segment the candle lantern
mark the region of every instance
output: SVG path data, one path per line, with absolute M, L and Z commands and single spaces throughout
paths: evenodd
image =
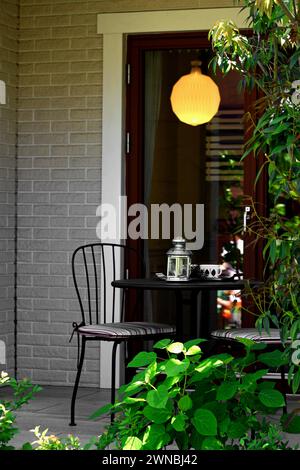
M 186 241 L 182 238 L 177 237 L 172 242 L 173 246 L 167 253 L 168 258 L 167 265 L 167 279 L 170 281 L 184 281 L 188 280 L 190 276 L 191 266 L 191 258 L 192 252 L 186 249 Z

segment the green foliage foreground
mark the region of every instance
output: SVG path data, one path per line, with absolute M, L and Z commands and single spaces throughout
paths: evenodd
M 95 449 L 151 450 L 162 449 L 169 445 L 177 446 L 181 450 L 193 449 L 200 450 L 285 450 L 291 448 L 281 435 L 282 431 L 296 433 L 300 432 L 300 417 L 292 414 L 283 417 L 280 423 L 274 425 L 274 414 L 284 406 L 284 397 L 275 387 L 275 383 L 264 379 L 269 367 L 276 369 L 286 362 L 285 354 L 280 351 L 264 352 L 265 345 L 255 343 L 250 340 L 240 340 L 244 352 L 239 358 L 228 354 L 217 354 L 205 358 L 199 345 L 205 340 L 198 339 L 192 340 L 183 344 L 166 339 L 158 342 L 153 348 L 158 352 L 140 352 L 128 366 L 140 369 L 129 383 L 120 388 L 120 398 L 114 406 L 108 405 L 95 412 L 92 418 L 96 418 L 108 412 L 116 414 L 115 422 L 107 427 L 106 431 L 100 436 L 92 438 L 84 447 L 77 437 L 71 435 L 60 438 L 37 426 L 32 431 L 36 439 L 33 443 L 25 442 L 21 448 L 25 450 L 84 450 Z M 7 387 L 13 392 L 10 400 L 0 400 L 0 450 L 14 450 L 11 440 L 19 431 L 17 425 L 16 411 L 31 400 L 40 387 L 32 385 L 27 379 L 18 382 L 3 372 L 0 378 L 0 387 Z M 255 367 L 259 364 L 265 368 L 259 370 Z
M 275 382 L 261 379 L 269 372 L 267 368 L 256 370 L 258 364 L 276 368 L 286 363 L 286 356 L 281 351 L 263 352 L 266 346 L 249 340 L 239 339 L 246 352 L 240 357 L 236 358 L 229 354 L 218 354 L 205 358 L 199 344 L 205 340 L 197 339 L 184 343 L 172 342 L 168 339 L 157 342 L 154 348 L 166 359 L 159 359 L 158 354 L 154 352 L 141 352 L 130 362 L 129 367 L 142 368 L 134 377 L 131 382 L 120 389 L 121 400 L 113 406 L 107 405 L 94 414 L 94 418 L 109 411 L 116 414 L 115 422 L 109 426 L 96 445 L 100 449 L 104 449 L 111 445 L 118 449 L 152 450 L 164 448 L 169 445 L 175 444 L 181 450 L 193 449 L 204 450 L 287 449 L 289 444 L 280 438 L 280 428 L 270 423 L 268 417 L 284 407 L 284 397 L 275 387 Z M 253 372 L 245 371 L 250 367 Z
M 219 68 L 224 75 L 233 70 L 240 74 L 242 88 L 250 90 L 258 98 L 245 117 L 249 137 L 246 143 L 243 158 L 258 158 L 258 170 L 255 184 L 264 172 L 268 177 L 269 208 L 262 208 L 259 201 L 252 200 L 254 216 L 247 229 L 254 239 L 263 241 L 264 246 L 265 272 L 264 287 L 260 293 L 254 292 L 253 298 L 258 316 L 256 326 L 260 329 L 274 326 L 280 329 L 282 342 L 287 348 L 291 343 L 289 339 L 295 340 L 300 333 L 300 146 L 300 2 L 293 0 L 244 0 L 239 2 L 248 13 L 249 34 L 239 30 L 233 21 L 218 21 L 210 32 L 214 54 L 212 65 L 213 69 Z M 300 382 L 300 362 L 291 364 L 289 377 L 294 393 L 298 390 Z

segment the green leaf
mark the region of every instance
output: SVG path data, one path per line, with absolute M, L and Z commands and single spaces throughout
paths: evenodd
M 166 347 L 167 351 L 174 354 L 179 354 L 184 351 L 184 347 L 183 343 L 177 342 L 173 342 L 175 343 L 172 343 Z
M 152 352 L 140 352 L 129 362 L 128 367 L 132 367 L 134 368 L 146 366 L 150 364 L 155 361 L 157 357 L 156 353 Z
M 143 412 L 144 416 L 150 420 L 157 424 L 161 424 L 166 422 L 170 417 L 171 416 L 171 412 L 167 409 L 155 408 L 151 406 L 147 405 L 144 409 Z
M 252 373 L 248 373 L 243 377 L 242 386 L 244 389 L 253 391 L 256 389 L 257 385 L 257 381 L 261 379 L 268 373 L 268 369 L 262 369 Z
M 125 399 L 124 397 L 123 403 L 128 404 L 135 404 L 141 402 L 145 402 L 147 401 L 143 398 L 137 397 L 126 397 Z
M 126 440 L 123 447 L 123 450 L 139 450 L 141 449 L 143 445 L 142 441 L 138 438 L 133 436 L 131 436 L 126 439 Z
M 181 432 L 185 430 L 186 426 L 185 422 L 185 418 L 184 415 L 180 414 L 179 414 L 172 418 L 172 419 L 171 423 L 173 427 L 176 431 Z
M 277 383 L 267 380 L 269 381 L 264 381 L 258 384 L 258 388 L 259 390 L 268 389 L 274 389 L 274 388 L 276 384 Z
M 105 414 L 110 412 L 113 406 L 111 403 L 109 403 L 94 412 L 89 418 L 90 419 L 95 419 Z
M 275 118 L 271 120 L 271 124 L 273 125 L 277 124 L 283 120 L 287 119 L 286 118 L 286 116 L 287 115 L 283 114 L 279 116 L 278 116 Z
M 287 130 L 289 129 L 289 125 L 286 123 L 282 123 L 278 126 L 271 126 L 267 128 L 265 128 L 263 132 L 267 134 L 271 134 L 273 138 L 273 136 L 278 134 L 283 133 Z
M 196 345 L 191 346 L 188 350 L 187 349 L 186 356 L 191 356 L 196 355 L 201 353 L 201 348 L 198 346 Z
M 243 344 L 246 348 L 251 348 L 255 345 L 255 341 L 252 340 L 248 338 L 238 337 L 234 338 L 239 342 Z
M 300 416 L 297 415 L 293 413 L 283 417 L 283 429 L 285 432 L 292 433 L 296 433 L 296 434 L 300 433 Z
M 224 447 L 222 443 L 217 439 L 213 437 L 208 437 L 204 439 L 202 443 L 201 450 L 220 450 L 224 449 Z
M 31 444 L 32 443 L 27 442 L 22 445 L 22 450 L 28 451 L 29 450 L 33 450 L 33 448 Z
M 297 335 L 300 329 L 300 320 L 296 320 L 292 325 L 291 327 L 290 334 L 290 335 L 292 339 L 296 339 L 297 337 Z
M 232 439 L 237 439 L 242 437 L 247 432 L 248 428 L 246 424 L 242 421 L 233 421 L 235 422 L 231 422 L 228 428 L 228 437 Z
M 192 448 L 193 448 L 196 450 L 201 450 L 203 441 L 204 440 L 203 436 L 201 436 L 195 429 L 191 434 L 191 435 L 190 439 Z
M 287 364 L 288 360 L 287 359 L 284 355 L 284 353 L 278 350 L 275 350 L 275 351 L 263 353 L 258 356 L 258 360 L 269 367 L 279 367 L 282 365 Z
M 300 52 L 300 50 L 297 48 L 293 55 L 290 56 L 290 68 L 292 68 L 298 63 Z
M 276 239 L 275 239 L 271 241 L 269 253 L 270 255 L 270 259 L 272 263 L 273 265 L 276 259 L 277 251 L 277 244 Z
M 171 340 L 169 339 L 163 339 L 161 340 L 160 340 L 153 345 L 153 348 L 160 349 L 165 349 L 171 342 Z
M 233 360 L 233 356 L 226 354 L 219 354 L 221 355 L 212 356 L 200 362 L 196 368 L 195 366 L 195 371 L 201 373 L 206 373 L 207 371 L 217 367 L 219 367 L 225 364 L 227 364 Z
M 215 436 L 217 433 L 217 421 L 215 415 L 210 411 L 206 409 L 200 408 L 198 409 L 197 409 L 192 420 L 192 422 L 199 434 L 206 436 Z
M 224 418 L 224 419 L 219 422 L 219 430 L 221 435 L 225 434 L 227 431 L 230 424 L 230 419 L 228 415 Z
M 167 433 L 164 425 L 162 424 L 155 424 L 155 423 L 149 426 L 148 426 L 148 427 L 144 435 L 143 440 L 143 450 L 155 450 L 163 448 L 163 447 L 169 443 L 170 437 Z
M 298 391 L 300 383 L 300 370 L 299 368 L 295 374 L 294 373 L 292 384 L 292 390 L 294 394 Z
M 162 383 L 162 385 L 163 385 L 168 389 L 172 388 L 180 379 L 180 377 L 176 376 L 172 377 L 169 377 L 165 379 Z
M 121 387 L 119 390 L 120 393 L 124 393 L 127 395 L 134 394 L 138 392 L 142 385 L 144 385 L 144 382 L 140 380 L 135 380 L 137 381 L 132 382 L 127 385 Z
M 189 395 L 184 395 L 186 396 L 181 397 L 179 401 L 178 402 L 178 406 L 180 410 L 185 411 L 186 411 L 192 408 L 193 404 L 193 403 Z
M 233 382 L 224 382 L 218 387 L 217 391 L 216 398 L 219 401 L 232 399 L 231 398 L 236 394 L 238 386 L 237 383 Z
M 151 382 L 151 380 L 155 377 L 157 370 L 157 364 L 158 363 L 154 362 L 153 363 L 149 365 L 147 369 L 145 371 L 145 382 L 147 383 Z
M 244 345 L 247 349 L 252 350 L 258 350 L 265 349 L 266 346 L 265 343 L 256 342 L 248 338 L 236 337 L 235 340 L 236 340 Z
M 261 166 L 258 171 L 254 182 L 254 186 L 256 186 L 259 179 L 266 165 L 268 165 L 269 162 L 267 161 L 265 161 Z
M 156 390 L 151 390 L 147 393 L 146 400 L 149 405 L 155 408 L 163 408 L 165 407 L 168 400 L 168 389 L 164 385 L 160 385 Z
M 184 373 L 189 366 L 190 362 L 187 358 L 182 361 L 178 360 L 179 359 L 172 358 L 166 362 L 165 371 L 168 377 L 173 377 L 178 375 Z
M 297 136 L 294 134 L 290 134 L 287 139 L 287 145 L 288 147 L 294 144 L 297 139 Z
M 270 156 L 274 155 L 279 154 L 283 151 L 286 151 L 286 144 L 282 145 L 279 145 L 274 147 L 271 152 L 270 155 Z
M 184 343 L 184 347 L 186 348 L 187 351 L 191 346 L 202 344 L 201 343 L 208 341 L 205 339 L 201 339 L 197 338 L 199 339 L 193 339 L 188 341 Z
M 227 404 L 225 403 L 221 403 L 217 401 L 214 399 L 213 401 L 209 401 L 205 403 L 200 407 L 203 409 L 207 409 L 213 413 L 216 418 L 218 422 L 225 418 L 225 417 L 227 413 Z M 212 399 L 214 395 L 211 395 Z
M 258 396 L 261 403 L 267 407 L 276 408 L 283 407 L 285 404 L 284 398 L 282 394 L 277 390 L 269 389 L 265 389 L 260 391 Z

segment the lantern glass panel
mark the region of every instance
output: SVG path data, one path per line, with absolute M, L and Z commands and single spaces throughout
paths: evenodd
M 178 256 L 170 255 L 168 259 L 168 270 L 167 277 L 184 278 L 188 278 L 190 273 L 190 260 L 188 256 Z
M 173 240 L 173 247 L 168 251 L 167 276 L 169 280 L 186 280 L 190 277 L 191 263 L 191 252 L 185 248 L 186 241 L 178 236 L 177 238 Z

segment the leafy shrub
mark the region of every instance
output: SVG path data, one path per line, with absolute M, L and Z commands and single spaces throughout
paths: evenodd
M 14 425 L 16 417 L 14 412 L 30 401 L 37 392 L 42 389 L 37 385 L 32 385 L 28 379 L 24 379 L 18 382 L 15 378 L 10 378 L 6 372 L 1 372 L 0 381 L 0 387 L 9 386 L 13 393 L 12 400 L 1 400 L 0 405 L 0 450 L 12 450 L 15 448 L 9 445 L 10 440 L 18 433 L 18 429 Z
M 32 430 L 37 439 L 37 440 L 26 446 L 27 450 L 86 450 L 93 444 L 88 444 L 82 448 L 79 438 L 72 435 L 68 435 L 67 437 L 59 438 L 52 434 L 48 436 L 48 429 L 41 432 L 40 430 L 40 426 L 38 426 Z
M 192 449 L 201 450 L 215 450 L 263 448 L 287 448 L 287 444 L 282 441 L 277 427 L 262 418 L 273 414 L 284 406 L 284 397 L 275 387 L 275 382 L 261 380 L 269 370 L 265 369 L 246 373 L 246 369 L 259 363 L 278 367 L 286 361 L 284 355 L 279 351 L 261 353 L 266 345 L 254 343 L 250 340 L 240 339 L 245 348 L 244 357 L 236 358 L 229 354 L 219 354 L 204 358 L 199 344 L 205 340 L 197 339 L 184 343 L 174 342 L 166 339 L 155 344 L 154 349 L 166 351 L 167 359 L 159 359 L 156 352 L 141 352 L 130 362 L 129 367 L 144 368 L 133 377 L 131 382 L 121 387 L 120 392 L 121 399 L 113 406 L 108 404 L 93 414 L 92 419 L 108 412 L 117 414 L 114 423 L 110 424 L 96 444 L 98 449 L 104 449 L 112 445 L 119 449 L 152 450 L 165 448 L 167 445 L 176 444 L 180 450 Z
M 204 358 L 200 345 L 203 339 L 192 340 L 185 343 L 173 342 L 166 339 L 158 342 L 154 347 L 158 351 L 165 352 L 167 359 L 160 359 L 156 352 L 140 352 L 128 366 L 141 369 L 133 378 L 131 382 L 120 388 L 121 399 L 114 406 L 108 405 L 95 412 L 93 417 L 97 417 L 108 411 L 117 415 L 115 422 L 107 428 L 102 436 L 93 438 L 84 447 L 76 436 L 60 437 L 48 433 L 48 429 L 41 431 L 39 425 L 32 431 L 37 439 L 33 442 L 23 444 L 22 450 L 88 450 L 92 447 L 103 449 L 111 446 L 119 449 L 150 450 L 161 449 L 175 442 L 179 449 L 224 450 L 230 449 L 243 450 L 281 450 L 289 448 L 288 443 L 283 440 L 280 434 L 281 428 L 277 425 L 271 423 L 266 419 L 284 406 L 284 396 L 274 388 L 276 383 L 262 380 L 268 369 L 248 371 L 249 366 L 255 366 L 259 362 L 269 367 L 277 367 L 286 362 L 284 354 L 279 351 L 263 352 L 265 345 L 255 343 L 250 340 L 240 340 L 245 348 L 245 354 L 238 359 L 229 354 L 219 354 Z M 2 372 L 0 379 L 0 386 L 9 386 L 13 392 L 12 400 L 1 400 L 0 405 L 0 450 L 15 449 L 9 443 L 19 430 L 15 425 L 15 411 L 29 401 L 40 388 L 25 379 L 19 382 Z M 281 419 L 285 430 L 291 432 L 300 432 L 296 416 L 288 415 Z
M 9 377 L 6 372 L 1 372 L 0 381 L 0 387 L 6 386 L 12 390 L 12 400 L 0 400 L 0 450 L 15 450 L 15 447 L 8 444 L 20 430 L 15 426 L 16 416 L 15 412 L 32 399 L 36 393 L 40 391 L 41 387 L 37 385 L 33 385 L 27 378 L 20 381 Z M 82 446 L 78 438 L 72 435 L 66 437 L 60 438 L 52 434 L 48 435 L 48 429 L 41 432 L 38 426 L 32 430 L 37 440 L 31 443 L 27 442 L 23 444 L 22 449 L 25 450 L 88 450 L 93 444 L 96 438 L 92 438 L 88 444 Z

